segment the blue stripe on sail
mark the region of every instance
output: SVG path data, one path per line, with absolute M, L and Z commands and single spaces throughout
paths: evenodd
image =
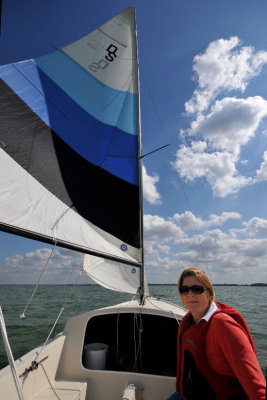
M 0 76 L 6 83 L 39 117 L 71 147 L 84 158 L 95 165 L 100 166 L 107 171 L 120 178 L 132 184 L 138 185 L 138 166 L 137 161 L 138 143 L 137 136 L 123 132 L 116 127 L 104 124 L 91 116 L 64 92 L 31 61 L 0 67 Z
M 138 134 L 137 105 L 137 95 L 124 91 L 118 91 L 103 84 L 95 78 L 75 61 L 62 51 L 57 51 L 47 55 L 35 59 L 36 64 L 60 87 L 83 108 L 90 113 L 93 117 L 106 124 L 116 126 L 127 133 Z

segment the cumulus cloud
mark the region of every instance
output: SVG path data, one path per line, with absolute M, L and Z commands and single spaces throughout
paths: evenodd
M 192 212 L 188 211 L 182 214 L 177 214 L 179 213 L 174 214 L 173 218 L 179 225 L 183 230 L 191 230 L 196 229 L 198 230 L 210 228 L 210 227 L 223 225 L 227 220 L 232 219 L 240 219 L 241 215 L 237 212 L 224 212 L 220 215 L 211 214 L 208 220 L 204 220 L 200 218 L 195 216 Z
M 263 155 L 263 161 L 260 166 L 260 168 L 256 171 L 256 175 L 254 179 L 254 183 L 265 181 L 267 180 L 267 151 L 265 151 Z
M 148 273 L 149 281 L 154 282 L 154 277 L 161 277 L 161 282 L 176 282 L 181 270 L 194 266 L 199 267 L 205 270 L 211 278 L 214 283 L 220 283 L 224 282 L 231 283 L 244 283 L 267 282 L 267 238 L 248 238 L 242 239 L 235 237 L 230 233 L 222 232 L 219 228 L 197 236 L 180 238 L 176 240 L 177 248 L 168 254 L 168 257 L 161 257 L 158 255 L 146 261 L 146 265 Z
M 168 254 L 170 250 L 170 246 L 164 245 L 162 245 L 158 244 L 158 246 L 159 250 L 163 253 Z
M 206 270 L 214 282 L 221 282 L 240 283 L 267 282 L 267 220 L 256 217 L 242 223 L 241 215 L 236 212 L 224 212 L 219 215 L 211 215 L 205 220 L 188 211 L 182 214 L 176 214 L 166 220 L 157 216 L 147 216 L 146 224 L 145 247 L 150 246 L 151 253 L 146 251 L 146 265 L 149 282 L 176 282 L 181 271 L 185 268 L 196 266 Z M 224 232 L 219 228 L 209 230 L 208 228 L 219 226 L 233 219 L 243 225 L 240 229 L 230 229 Z M 206 230 L 202 233 L 191 236 L 185 234 L 185 230 L 191 230 L 192 219 L 199 229 Z M 155 228 L 156 234 L 151 233 Z
M 193 66 L 197 87 L 189 101 L 184 105 L 188 114 L 195 114 L 194 119 L 190 124 L 189 128 L 180 131 L 181 137 L 185 139 L 186 144 L 181 145 L 176 154 L 176 158 L 172 165 L 182 178 L 192 182 L 196 179 L 206 179 L 212 189 L 214 196 L 223 197 L 236 193 L 244 186 L 267 180 L 267 151 L 263 156 L 263 161 L 256 173 L 246 176 L 238 169 L 245 164 L 247 160 L 242 160 L 241 155 L 243 149 L 255 135 L 260 124 L 267 115 L 267 101 L 259 96 L 245 98 L 227 97 L 216 99 L 220 96 L 231 91 L 239 91 L 244 92 L 251 79 L 261 73 L 263 65 L 267 63 L 267 52 L 263 51 L 256 52 L 252 46 L 243 46 L 239 38 L 233 37 L 227 40 L 220 39 L 210 43 L 204 53 L 195 56 Z M 267 131 L 263 129 L 263 135 Z
M 157 215 L 144 215 L 144 231 L 146 240 L 155 242 L 160 243 L 164 243 L 175 238 L 183 237 L 184 235 L 183 231 L 172 221 L 167 220 Z
M 241 146 L 244 146 L 255 134 L 255 132 L 261 121 L 267 114 L 267 101 L 258 96 L 243 99 L 229 98 L 228 97 L 216 102 L 208 115 L 199 115 L 196 120 L 192 122 L 191 126 L 186 132 L 187 135 L 191 137 L 201 137 L 210 145 L 208 146 L 214 150 L 220 150 L 229 152 L 239 156 Z
M 200 265 L 205 268 L 209 268 L 215 275 L 218 273 L 222 274 L 226 273 L 228 282 L 248 283 L 255 282 L 256 275 L 255 270 L 257 267 L 259 276 L 262 276 L 262 281 L 267 278 L 267 238 L 256 239 L 256 238 L 243 239 L 236 238 L 229 234 L 217 229 L 206 233 L 197 237 L 186 238 L 177 240 L 177 243 L 185 250 L 176 256 L 187 265 Z M 239 272 L 244 275 L 239 277 Z M 204 259 L 202 255 L 202 250 L 204 253 Z M 243 274 L 246 270 L 246 275 Z
M 40 275 L 46 264 L 47 264 L 41 283 L 51 282 L 51 278 L 53 283 L 67 283 L 71 276 L 73 269 L 81 266 L 82 262 L 82 255 L 65 249 L 56 248 L 51 259 L 48 264 L 51 253 L 51 249 L 47 248 L 41 248 L 41 249 L 23 254 L 15 254 L 14 256 L 5 258 L 1 266 L 2 272 L 11 276 L 13 276 L 15 282 L 20 281 L 20 283 L 36 283 Z M 60 281 L 57 280 L 57 276 L 60 276 Z
M 232 233 L 235 234 L 240 233 L 246 236 L 267 236 L 267 220 L 262 218 L 257 217 L 253 217 L 247 222 L 243 222 L 243 224 L 244 228 L 240 229 L 232 229 Z
M 176 159 L 172 164 L 181 177 L 189 181 L 193 181 L 197 178 L 206 178 L 210 185 L 215 196 L 224 197 L 230 194 L 238 192 L 244 185 L 255 183 L 261 180 L 266 180 L 267 176 L 267 155 L 264 153 L 264 160 L 260 168 L 257 172 L 255 178 L 242 176 L 238 171 L 236 166 L 240 159 L 241 148 L 247 144 L 254 135 L 261 121 L 267 114 L 267 101 L 260 96 L 256 96 L 245 99 L 225 98 L 216 102 L 207 115 L 203 115 L 199 114 L 195 121 L 192 122 L 190 128 L 183 132 L 183 135 L 194 139 L 190 145 L 182 145 L 178 150 L 176 154 Z
M 260 73 L 264 64 L 267 63 L 267 52 L 263 51 L 256 52 L 252 46 L 241 46 L 242 44 L 238 37 L 233 37 L 227 40 L 223 38 L 210 43 L 205 52 L 194 57 L 193 69 L 195 73 L 195 78 L 198 84 L 197 88 L 194 92 L 192 97 L 185 105 L 186 113 L 202 112 L 208 108 L 212 100 L 222 92 L 225 91 L 239 90 L 244 91 L 252 78 Z
M 157 190 L 156 185 L 159 181 L 159 177 L 156 175 L 153 176 L 149 176 L 146 171 L 146 169 L 143 165 L 143 195 L 144 197 L 149 203 L 154 205 L 158 205 L 162 203 L 160 194 L 159 194 Z
M 178 227 L 174 221 L 165 220 L 165 219 L 157 215 L 144 215 L 144 230 L 145 248 L 145 252 L 147 256 L 158 255 L 159 251 L 167 253 L 168 249 L 166 243 L 180 237 L 184 237 L 184 234 L 180 227 Z
M 209 152 L 206 146 L 207 151 L 199 151 L 197 147 L 192 144 L 192 146 L 181 146 L 176 155 L 176 160 L 171 164 L 179 174 L 183 178 L 188 181 L 193 181 L 197 178 L 205 178 L 211 186 L 214 195 L 218 197 L 225 197 L 230 194 L 238 192 L 240 188 L 248 184 L 252 181 L 252 178 L 243 176 L 238 173 L 235 163 L 238 161 L 232 153 L 226 152 Z

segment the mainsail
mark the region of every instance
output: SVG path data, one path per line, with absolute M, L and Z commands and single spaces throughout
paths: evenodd
M 0 210 L 0 229 L 66 247 L 111 260 L 116 261 L 115 269 L 121 268 L 121 262 L 126 263 L 130 274 L 134 275 L 142 264 L 142 230 L 140 184 L 140 152 L 139 103 L 137 52 L 134 9 L 130 7 L 80 40 L 51 53 L 37 58 L 0 67 Z M 132 292 L 138 288 L 140 282 L 133 284 Z

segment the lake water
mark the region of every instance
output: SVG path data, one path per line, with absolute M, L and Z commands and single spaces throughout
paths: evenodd
M 0 303 L 3 313 L 11 347 L 15 360 L 45 341 L 48 334 L 61 309 L 71 292 L 71 295 L 54 333 L 61 332 L 67 319 L 71 316 L 95 309 L 112 305 L 132 299 L 131 295 L 114 292 L 95 285 L 79 285 L 75 287 L 62 285 L 40 285 L 24 319 L 19 318 L 32 293 L 34 286 L 26 285 L 0 285 Z M 267 287 L 237 286 L 216 286 L 216 300 L 226 303 L 238 309 L 245 319 L 250 330 L 256 345 L 259 363 L 265 375 L 267 364 Z M 160 298 L 181 305 L 177 290 L 175 285 L 150 285 L 151 296 Z M 7 360 L 2 339 L 0 333 L 0 369 L 7 365 Z

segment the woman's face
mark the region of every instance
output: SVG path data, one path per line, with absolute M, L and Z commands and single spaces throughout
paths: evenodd
M 188 294 L 182 294 L 182 299 L 185 306 L 191 313 L 195 322 L 201 319 L 206 313 L 210 305 L 211 295 L 209 290 L 204 290 L 204 292 L 200 294 L 193 294 L 191 290 L 189 290 Z M 196 285 L 204 287 L 204 285 L 196 278 L 192 276 L 184 277 L 183 281 L 182 286 L 192 286 Z

